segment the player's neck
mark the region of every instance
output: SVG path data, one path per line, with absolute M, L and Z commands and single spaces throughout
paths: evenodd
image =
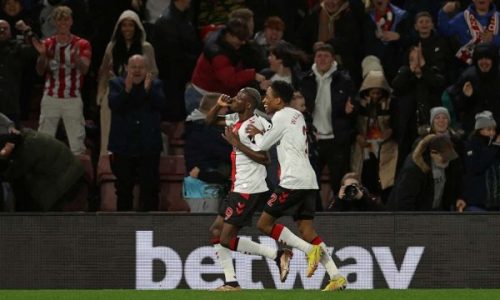
M 247 111 L 244 111 L 240 113 L 239 114 L 239 119 L 241 122 L 245 121 L 250 118 L 254 115 L 254 112 L 249 110 L 245 110 Z

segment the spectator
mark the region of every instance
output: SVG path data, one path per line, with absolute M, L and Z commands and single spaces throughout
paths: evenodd
M 389 0 L 369 0 L 362 28 L 364 45 L 364 55 L 372 55 L 376 56 L 381 60 L 384 67 L 386 77 L 390 82 L 394 77 L 398 69 L 403 63 L 406 51 L 410 42 L 409 35 L 410 22 L 405 11 L 396 6 L 391 4 Z
M 0 20 L 0 99 L 0 113 L 4 114 L 19 125 L 20 119 L 20 96 L 22 89 L 23 70 L 25 66 L 36 58 L 36 51 L 29 45 L 20 40 L 12 39 L 10 26 L 8 22 L 4 20 Z M 20 23 L 23 29 L 27 32 L 28 27 L 24 23 Z
M 52 17 L 56 30 L 56 35 L 48 38 L 41 43 L 34 39 L 33 44 L 39 53 L 36 67 L 38 74 L 45 75 L 45 86 L 42 100 L 39 127 L 39 131 L 54 137 L 61 117 L 63 121 L 71 150 L 75 155 L 82 154 L 85 150 L 85 134 L 83 110 L 83 102 L 81 96 L 81 91 L 84 77 L 89 68 L 91 57 L 91 47 L 88 41 L 72 34 L 70 30 L 73 23 L 71 8 L 64 6 L 59 6 L 54 9 Z
M 427 65 L 437 68 L 441 74 L 446 75 L 446 79 L 454 78 L 455 77 L 454 73 L 451 49 L 448 40 L 440 36 L 434 29 L 434 23 L 430 14 L 426 11 L 422 11 L 415 16 L 414 28 L 417 33 L 417 37 L 413 42 L 412 46 L 421 46 L 423 57 L 424 57 Z
M 117 179 L 115 183 L 117 199 L 117 209 L 120 211 L 133 209 L 133 190 L 136 179 L 139 181 L 141 210 L 148 211 L 158 210 L 159 190 L 159 162 L 162 149 L 162 142 L 160 124 L 160 111 L 164 108 L 165 98 L 161 81 L 152 78 L 151 74 L 146 72 L 148 68 L 145 56 L 138 54 L 134 54 L 129 58 L 125 76 L 116 77 L 110 81 L 109 96 L 109 105 L 112 113 L 110 134 L 108 150 L 112 152 L 110 159 L 112 170 Z
M 413 151 L 407 158 L 391 193 L 387 206 L 390 210 L 405 211 L 421 211 L 440 210 L 444 211 L 455 210 L 462 212 L 466 205 L 465 201 L 459 198 L 459 191 L 458 187 L 463 183 L 458 180 L 457 175 L 450 166 L 450 162 L 458 158 L 450 138 L 445 135 L 441 135 L 429 134 L 421 140 Z
M 300 64 L 307 61 L 307 57 L 305 53 L 284 41 L 279 41 L 276 45 L 271 47 L 268 59 L 270 67 L 259 72 L 266 77 L 265 81 L 261 82 L 260 89 L 266 91 L 273 81 L 281 80 L 291 84 L 295 90 L 299 90 L 300 76 L 301 78 Z
M 441 96 L 445 83 L 445 78 L 436 67 L 427 63 L 427 59 L 424 57 L 422 47 L 418 46 L 411 48 L 409 55 L 408 64 L 401 67 L 392 82 L 397 105 L 397 112 L 398 118 L 394 129 L 398 132 L 400 161 L 402 163 L 411 150 L 413 143 L 418 136 L 418 127 L 430 124 L 429 112 L 432 107 L 441 106 Z
M 16 200 L 16 211 L 45 211 L 62 210 L 65 204 L 73 200 L 84 186 L 84 169 L 81 163 L 63 143 L 45 134 L 27 129 L 19 133 L 4 134 L 0 135 L 0 158 L 7 161 L 7 167 L 2 170 L 3 178 L 11 184 Z
M 281 41 L 283 37 L 283 33 L 285 29 L 285 24 L 280 17 L 276 16 L 272 16 L 267 18 L 264 24 L 264 29 L 256 33 L 254 40 L 255 44 L 259 46 L 262 56 L 268 57 L 270 53 L 269 52 L 270 48 L 277 45 Z
M 380 71 L 368 71 L 359 92 L 360 96 L 359 106 L 357 120 L 357 138 L 353 148 L 351 169 L 360 176 L 363 183 L 374 195 L 381 197 L 385 204 L 390 189 L 394 184 L 398 154 L 398 146 L 393 134 L 393 123 L 395 116 L 394 102 L 391 96 L 391 89 L 385 78 L 384 74 Z
M 228 22 L 226 26 L 213 34 L 205 46 L 202 53 L 199 57 L 191 79 L 191 85 L 187 87 L 185 97 L 186 113 L 190 114 L 194 109 L 198 107 L 201 100 L 204 95 L 210 92 L 215 92 L 234 95 L 242 88 L 255 80 L 260 83 L 266 78 L 260 74 L 256 73 L 255 69 L 249 68 L 243 68 L 243 62 L 239 52 L 240 47 L 246 43 L 249 37 L 249 30 L 247 24 L 240 19 L 233 19 Z
M 313 124 L 317 128 L 318 150 L 319 156 L 318 169 L 322 170 L 326 164 L 330 172 L 330 182 L 334 191 L 339 190 L 342 176 L 349 171 L 351 146 L 354 136 L 354 107 L 351 99 L 355 97 L 354 85 L 348 74 L 341 69 L 335 59 L 333 47 L 328 44 L 320 44 L 315 50 L 314 64 L 309 72 L 304 76 L 300 89 L 305 99 L 308 112 L 312 114 Z
M 498 179 L 500 162 L 499 149 L 500 137 L 496 133 L 496 123 L 490 111 L 483 111 L 475 115 L 475 129 L 466 144 L 466 153 L 465 160 L 466 172 L 464 178 L 464 198 L 468 204 L 467 211 L 478 211 L 499 210 L 500 206 L 500 199 L 496 192 L 499 188 Z
M 348 173 L 343 176 L 340 189 L 337 196 L 332 201 L 328 207 L 329 212 L 330 211 L 381 211 L 383 207 L 379 198 L 371 194 L 367 188 L 362 185 L 358 174 L 354 173 Z
M 362 34 L 360 21 L 355 15 L 351 9 L 350 0 L 323 0 L 319 6 L 312 10 L 311 14 L 304 19 L 303 26 L 300 31 L 299 40 L 298 45 L 305 51 L 310 54 L 314 52 L 314 46 L 317 42 L 321 42 L 331 44 L 335 50 L 337 62 L 344 67 L 344 69 L 348 70 L 351 77 L 359 85 L 361 77 L 359 65 L 360 55 L 359 50 L 361 47 L 361 38 Z
M 203 97 L 199 108 L 195 109 L 186 119 L 185 146 L 184 150 L 185 156 L 186 169 L 191 177 L 197 178 L 207 184 L 218 184 L 222 186 L 229 184 L 231 162 L 230 161 L 230 155 L 232 148 L 222 137 L 222 131 L 214 126 L 207 126 L 205 123 L 206 115 L 216 104 L 220 94 L 214 93 L 209 93 Z
M 473 62 L 473 54 L 475 46 L 481 43 L 491 43 L 497 47 L 500 47 L 500 37 L 499 33 L 500 19 L 500 15 L 496 10 L 496 6 L 492 4 L 492 0 L 472 0 L 472 4 L 462 12 L 458 14 L 450 20 L 448 14 L 455 12 L 458 8 L 458 3 L 455 1 L 448 1 L 439 12 L 438 25 L 439 32 L 446 37 L 457 36 L 461 47 L 455 55 L 461 62 L 471 65 Z
M 450 93 L 454 100 L 454 106 L 462 126 L 466 133 L 471 133 L 474 129 L 474 118 L 476 114 L 484 110 L 488 110 L 492 112 L 496 122 L 500 121 L 500 85 L 498 84 L 500 81 L 498 49 L 493 44 L 481 44 L 476 46 L 473 57 L 473 65 L 469 67 L 463 72 L 455 85 L 450 89 Z
M 22 31 L 18 31 L 15 25 L 18 21 L 23 20 L 35 33 L 39 34 L 39 25 L 29 12 L 24 9 L 23 5 L 21 0 L 1 0 L 1 6 L 0 19 L 6 20 L 9 24 L 11 28 L 11 33 L 13 37 L 20 40 L 24 39 L 23 33 Z
M 108 104 L 109 80 L 119 76 L 125 76 L 125 68 L 131 55 L 142 54 L 148 61 L 148 71 L 154 79 L 158 74 L 155 57 L 155 52 L 151 44 L 146 41 L 146 34 L 138 15 L 134 11 L 126 10 L 120 16 L 115 26 L 115 30 L 107 47 L 99 71 L 97 98 L 97 103 L 100 107 L 101 143 L 101 148 L 100 155 L 106 155 L 108 146 L 111 113 Z
M 164 113 L 164 119 L 168 121 L 183 121 L 186 116 L 185 108 L 184 93 L 187 82 L 189 82 L 201 49 L 201 45 L 194 27 L 190 22 L 189 11 L 189 6 L 191 1 L 179 0 L 174 0 L 157 21 L 154 26 L 154 38 L 153 38 L 160 75 L 159 76 L 163 82 L 165 89 L 165 93 L 167 100 L 167 108 Z

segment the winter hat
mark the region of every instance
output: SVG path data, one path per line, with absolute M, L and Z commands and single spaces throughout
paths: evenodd
M 363 59 L 361 64 L 362 68 L 362 74 L 364 79 L 367 76 L 370 71 L 379 71 L 383 72 L 384 71 L 382 66 L 381 63 L 380 59 L 375 56 L 371 55 L 368 55 L 370 56 L 367 56 Z
M 459 157 L 458 156 L 458 155 L 454 149 L 453 144 L 451 140 L 447 135 L 443 134 L 434 134 L 430 140 L 428 146 L 428 150 L 433 150 L 439 152 L 442 156 L 444 158 L 448 161 L 451 161 Z
M 475 130 L 479 130 L 485 128 L 492 127 L 496 127 L 496 122 L 494 118 L 493 117 L 492 112 L 486 110 L 475 115 Z
M 445 114 L 449 121 L 451 119 L 450 116 L 449 111 L 444 107 L 440 106 L 438 107 L 433 107 L 430 111 L 430 118 L 431 126 L 435 117 L 439 114 Z

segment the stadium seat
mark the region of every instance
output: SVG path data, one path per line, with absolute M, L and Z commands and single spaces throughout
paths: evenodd
M 161 157 L 160 162 L 160 188 L 159 211 L 180 211 L 189 212 L 189 207 L 182 197 L 182 185 L 184 174 L 184 157 L 181 155 Z M 101 198 L 100 211 L 116 211 L 117 207 L 114 183 L 116 179 L 111 170 L 111 169 L 108 155 L 99 157 L 97 176 L 97 181 L 100 188 L 100 196 Z M 134 210 L 137 210 L 139 206 L 139 188 L 137 183 L 134 189 Z

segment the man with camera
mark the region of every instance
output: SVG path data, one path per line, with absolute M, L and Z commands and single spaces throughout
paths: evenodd
M 328 208 L 329 211 L 378 211 L 382 210 L 382 207 L 380 198 L 370 194 L 368 190 L 361 185 L 358 174 L 354 173 L 346 173 L 342 179 L 340 189 L 338 195 L 333 199 Z

